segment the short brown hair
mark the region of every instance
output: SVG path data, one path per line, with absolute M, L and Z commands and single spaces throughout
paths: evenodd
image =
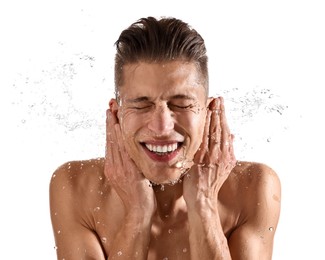
M 187 62 L 194 62 L 197 66 L 202 75 L 207 94 L 208 92 L 208 71 L 206 49 L 204 41 L 200 34 L 186 23 L 176 18 L 162 18 L 158 20 L 153 17 L 141 18 L 126 29 L 122 31 L 118 39 L 115 43 L 117 51 L 115 57 L 115 93 L 118 100 L 119 94 L 119 88 L 123 83 L 123 65 L 135 63 L 140 61 L 149 62 L 156 62 L 171 61 L 181 59 Z

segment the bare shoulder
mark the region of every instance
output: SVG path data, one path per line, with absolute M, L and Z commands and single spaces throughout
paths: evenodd
M 229 181 L 234 189 L 235 188 L 238 193 L 238 195 L 250 205 L 253 203 L 260 203 L 261 200 L 269 199 L 277 201 L 275 202 L 280 202 L 281 196 L 281 185 L 280 180 L 277 174 L 274 169 L 267 165 L 263 163 L 253 162 L 246 162 L 242 161 L 237 163 L 230 176 L 229 177 Z
M 280 180 L 276 172 L 269 166 L 263 163 L 253 162 L 239 161 L 232 171 L 227 180 L 222 188 L 221 193 L 222 199 L 228 203 L 231 201 L 235 201 L 236 207 L 246 211 L 250 211 L 256 208 L 256 205 L 261 205 L 262 201 L 271 204 L 276 203 L 275 207 L 279 206 L 281 198 L 281 185 Z
M 229 240 L 229 246 L 232 251 L 233 258 L 240 259 L 243 255 L 245 259 L 261 259 L 261 255 L 265 259 L 271 259 L 274 235 L 277 228 L 280 214 L 281 200 L 281 186 L 279 178 L 276 172 L 269 166 L 263 163 L 251 162 L 238 162 L 227 180 L 224 195 L 227 191 L 233 195 L 227 201 L 236 201 L 235 205 L 238 210 L 237 221 Z M 238 251 L 237 248 L 246 248 L 242 251 Z
M 263 163 L 253 162 L 238 162 L 236 166 L 233 170 L 227 182 L 227 191 L 231 191 L 233 195 L 233 199 L 236 199 L 240 205 L 242 218 L 240 222 L 253 222 L 260 218 L 269 219 L 272 214 L 273 218 L 273 226 L 276 226 L 280 212 L 281 196 L 281 185 L 280 180 L 276 172 L 269 166 Z
M 53 229 L 57 250 L 58 259 L 106 259 L 96 232 L 96 225 L 98 221 L 96 217 L 101 206 L 97 201 L 107 201 L 104 199 L 100 200 L 100 198 L 108 197 L 109 187 L 104 176 L 104 159 L 93 159 L 82 161 L 71 161 L 63 164 L 54 171 L 50 183 L 50 210 Z M 86 250 L 78 250 L 83 247 Z
M 104 161 L 101 157 L 97 159 L 79 161 L 72 161 L 64 163 L 55 170 L 51 178 L 50 185 L 50 200 L 51 212 L 62 209 L 65 207 L 71 211 L 79 206 L 88 204 L 95 200 L 97 196 L 101 195 L 102 197 L 107 191 L 107 183 L 105 180 L 103 170 Z
M 240 180 L 241 183 L 244 182 L 244 184 L 250 185 L 263 184 L 268 184 L 268 185 L 272 184 L 277 186 L 280 185 L 280 181 L 278 176 L 276 172 L 269 166 L 263 163 L 255 162 L 251 162 L 239 161 L 235 167 L 232 172 L 233 178 Z
M 53 174 L 51 179 L 50 186 L 54 186 L 54 188 L 63 190 L 88 189 L 92 186 L 96 186 L 101 185 L 104 181 L 103 166 L 104 162 L 104 158 L 99 158 L 95 159 L 75 161 L 70 161 L 63 164 L 56 169 Z

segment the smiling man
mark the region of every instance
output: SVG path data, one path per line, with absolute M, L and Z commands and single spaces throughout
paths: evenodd
M 195 30 L 180 20 L 172 18 L 157 19 L 150 17 L 141 19 L 122 32 L 116 43 L 115 74 L 116 98 L 111 100 L 107 112 L 107 126 L 106 157 L 101 159 L 68 162 L 57 169 L 52 177 L 50 187 L 50 199 L 51 215 L 57 250 L 58 259 L 190 259 L 194 260 L 229 259 L 271 259 L 274 237 L 280 213 L 280 182 L 275 172 L 263 163 L 236 161 L 233 149 L 233 138 L 226 120 L 223 97 L 213 98 L 208 97 L 208 75 L 206 49 L 203 39 Z

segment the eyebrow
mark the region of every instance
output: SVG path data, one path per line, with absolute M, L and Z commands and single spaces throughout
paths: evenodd
M 181 99 L 192 100 L 196 100 L 195 96 L 191 95 L 182 94 L 178 94 L 173 96 L 169 99 Z
M 145 96 L 141 96 L 143 97 L 140 97 L 132 99 L 126 99 L 126 102 L 131 103 L 136 103 L 145 102 L 149 101 L 149 97 Z
M 195 97 L 191 95 L 181 94 L 176 94 L 178 95 L 174 95 L 169 98 L 170 99 L 174 100 L 177 99 L 192 100 L 196 100 L 196 98 Z M 146 102 L 150 101 L 150 98 L 146 96 L 142 96 L 132 99 L 127 99 L 126 102 L 131 103 L 137 103 Z

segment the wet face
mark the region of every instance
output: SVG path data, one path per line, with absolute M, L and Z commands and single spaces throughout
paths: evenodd
M 117 112 L 127 151 L 146 178 L 155 183 L 169 183 L 178 180 L 181 176 L 184 169 L 179 166 L 186 161 L 192 161 L 194 155 L 201 144 L 207 105 L 206 92 L 195 64 L 178 61 L 163 63 L 138 63 L 124 66 L 124 84 L 120 88 L 120 103 L 117 107 Z

